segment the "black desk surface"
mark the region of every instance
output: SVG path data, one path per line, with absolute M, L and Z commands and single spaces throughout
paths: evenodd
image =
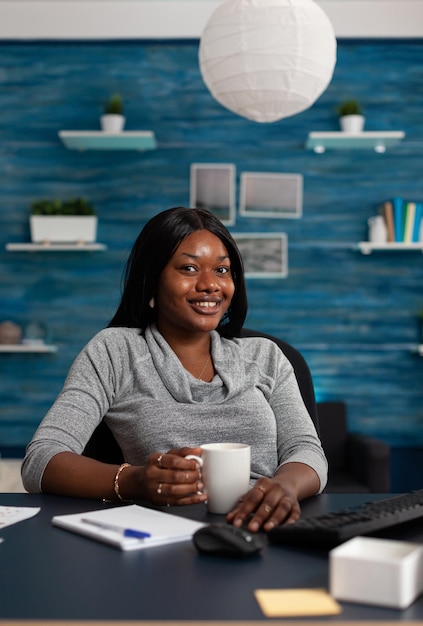
M 92 500 L 83 500 L 44 495 L 14 494 L 0 494 L 0 505 L 21 506 L 41 506 L 38 516 L 0 530 L 0 536 L 5 539 L 0 545 L 0 620 L 80 620 L 207 621 L 266 621 L 252 593 L 259 588 L 328 588 L 328 551 L 267 545 L 259 556 L 244 561 L 199 554 L 191 541 L 130 552 L 126 552 L 52 526 L 52 515 L 76 513 L 109 506 Z M 342 604 L 343 614 L 323 621 L 365 621 L 423 620 L 423 600 L 423 596 L 404 611 L 346 603 Z M 387 496 L 343 495 L 316 496 L 303 503 L 303 516 L 332 510 Z M 222 517 L 208 514 L 203 506 L 172 508 L 171 512 L 195 519 L 210 521 L 222 521 Z M 423 525 L 414 523 L 411 527 L 383 535 L 406 540 L 423 541 Z

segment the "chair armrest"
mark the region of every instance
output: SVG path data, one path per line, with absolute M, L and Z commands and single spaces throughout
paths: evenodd
M 390 448 L 388 444 L 376 438 L 357 433 L 349 433 L 347 439 L 347 450 L 349 467 L 354 477 L 362 483 L 368 485 L 371 493 L 388 493 L 390 489 Z

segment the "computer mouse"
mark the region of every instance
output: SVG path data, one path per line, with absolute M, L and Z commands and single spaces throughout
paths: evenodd
M 230 557 L 239 557 L 244 558 L 259 553 L 267 541 L 264 536 L 256 533 L 252 533 L 245 528 L 238 528 L 226 523 L 212 523 L 196 531 L 193 536 L 193 541 L 195 546 L 199 552 Z

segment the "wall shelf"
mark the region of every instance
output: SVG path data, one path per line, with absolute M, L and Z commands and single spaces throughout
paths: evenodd
M 31 353 L 57 353 L 57 346 L 50 344 L 0 344 L 0 353 L 20 353 L 24 354 Z
M 327 149 L 372 149 L 379 153 L 385 152 L 387 148 L 391 148 L 404 138 L 405 134 L 403 131 L 373 131 L 357 133 L 348 133 L 341 130 L 336 132 L 310 132 L 306 144 L 306 148 L 313 150 L 317 153 L 323 153 Z
M 143 151 L 156 149 L 157 145 L 153 131 L 128 131 L 115 134 L 107 133 L 103 131 L 69 131 L 63 130 L 59 132 L 59 136 L 66 148 L 83 151 L 86 150 L 132 150 Z
M 408 244 L 399 242 L 385 243 L 359 242 L 356 248 L 363 254 L 368 255 L 375 251 L 419 251 L 423 253 L 423 242 L 413 243 Z
M 103 251 L 107 249 L 106 245 L 99 243 L 84 244 L 84 243 L 67 244 L 41 243 L 7 243 L 5 247 L 7 251 L 18 252 L 55 252 L 59 251 L 82 252 Z

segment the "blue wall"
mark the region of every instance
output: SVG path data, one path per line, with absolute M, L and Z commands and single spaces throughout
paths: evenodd
M 314 106 L 300 114 L 273 124 L 259 124 L 239 118 L 217 104 L 204 86 L 197 65 L 197 42 L 4 43 L 0 48 L 0 319 L 24 324 L 33 318 L 46 321 L 59 348 L 57 355 L 0 355 L 0 448 L 23 447 L 59 391 L 70 364 L 85 342 L 108 322 L 118 302 L 124 260 L 138 232 L 147 219 L 164 208 L 189 202 L 189 169 L 192 162 L 235 163 L 238 177 L 242 171 L 301 173 L 304 177 L 304 206 L 301 220 L 255 219 L 238 216 L 232 232 L 287 232 L 289 244 L 289 277 L 283 280 L 248 280 L 250 307 L 247 325 L 281 336 L 297 346 L 307 356 L 319 400 L 346 400 L 351 429 L 379 436 L 397 447 L 423 444 L 423 359 L 409 350 L 418 341 L 417 312 L 423 305 L 422 281 L 423 261 L 421 253 L 379 253 L 366 257 L 350 247 L 367 236 L 367 220 L 383 201 L 399 194 L 410 200 L 423 200 L 422 150 L 423 144 L 423 41 L 339 41 L 337 66 L 331 85 Z M 46 197 L 64 198 L 81 195 L 93 202 L 99 212 L 99 241 L 109 246 L 105 253 L 6 253 L 4 244 L 29 240 L 28 209 L 33 200 Z M 65 149 L 58 138 L 58 130 L 98 130 L 102 103 L 113 91 L 121 91 L 126 103 L 127 130 L 149 129 L 155 132 L 159 149 L 148 152 L 74 152 Z M 386 154 L 358 150 L 328 151 L 320 156 L 303 148 L 309 131 L 339 130 L 334 108 L 343 98 L 359 98 L 366 112 L 366 130 L 405 130 L 406 139 Z

